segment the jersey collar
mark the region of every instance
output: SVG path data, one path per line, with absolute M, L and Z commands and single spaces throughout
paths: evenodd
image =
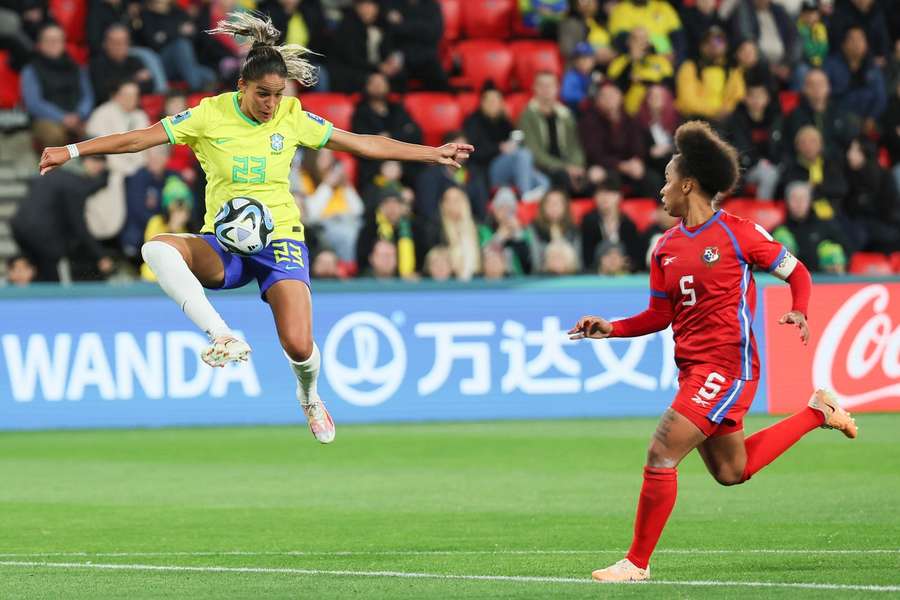
M 721 210 L 718 210 L 710 219 L 693 232 L 687 229 L 682 221 L 679 226 L 682 233 L 690 238 L 694 238 L 710 226 L 716 222 L 720 218 L 721 214 Z
M 233 103 L 236 113 L 246 122 L 252 126 L 258 126 L 262 125 L 262 124 L 244 114 L 240 107 L 238 96 L 238 92 L 234 92 L 232 98 L 233 96 Z

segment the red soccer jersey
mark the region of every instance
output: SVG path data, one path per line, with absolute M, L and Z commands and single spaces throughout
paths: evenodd
M 681 224 L 667 231 L 660 239 L 653 252 L 650 269 L 651 296 L 668 299 L 672 307 L 676 363 L 681 371 L 690 371 L 702 365 L 713 367 L 716 372 L 735 379 L 756 380 L 759 376 L 759 360 L 752 330 L 756 301 L 756 287 L 752 272 L 753 266 L 772 272 L 786 256 L 787 250 L 758 225 L 720 210 L 709 221 L 692 230 Z

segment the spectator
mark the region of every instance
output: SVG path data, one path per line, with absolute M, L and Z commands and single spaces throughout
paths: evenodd
M 140 248 L 144 240 L 144 233 L 150 218 L 161 211 L 161 200 L 163 187 L 167 178 L 175 173 L 166 169 L 166 165 L 169 158 L 170 150 L 169 146 L 158 146 L 147 150 L 147 164 L 125 180 L 126 200 L 126 219 L 119 238 L 119 242 L 125 256 L 140 264 Z
M 505 251 L 501 248 L 489 245 L 484 247 L 482 251 L 483 277 L 486 280 L 498 280 L 503 279 L 507 276 Z
M 798 33 L 803 51 L 802 55 L 804 65 L 815 67 L 821 67 L 829 52 L 828 32 L 820 11 L 818 0 L 804 0 L 802 6 L 797 25 Z M 795 77 L 795 81 L 802 81 L 802 77 Z M 805 71 L 798 66 L 797 71 Z
M 39 31 L 34 59 L 23 69 L 21 79 L 22 96 L 27 110 L 33 121 L 33 132 L 40 147 L 65 145 L 69 140 L 84 137 L 84 124 L 94 105 L 94 98 L 87 72 L 76 64 L 65 51 L 65 34 L 61 28 L 53 24 L 48 24 Z
M 789 81 L 792 69 L 801 57 L 802 49 L 797 39 L 796 27 L 785 9 L 771 0 L 740 0 L 731 16 L 731 40 L 754 40 L 773 73 L 781 82 Z
M 128 27 L 132 16 L 137 16 L 140 7 L 139 3 L 127 0 L 88 0 L 85 25 L 86 40 L 91 57 L 102 54 L 107 31 L 114 25 L 118 25 Z
M 368 256 L 367 263 L 369 267 L 366 273 L 369 276 L 379 280 L 396 278 L 398 274 L 398 248 L 388 240 L 380 239 L 376 240 Z
M 835 4 L 834 11 L 830 19 L 828 29 L 831 36 L 830 42 L 835 47 L 839 47 L 846 38 L 846 33 L 853 28 L 858 28 L 862 29 L 869 43 L 872 55 L 879 66 L 884 66 L 891 49 L 891 40 L 886 25 L 886 16 L 877 0 L 838 0 Z M 896 6 L 892 6 L 892 12 L 896 12 Z
M 569 109 L 557 101 L 559 86 L 555 75 L 547 72 L 537 74 L 533 86 L 534 95 L 519 118 L 519 127 L 524 135 L 525 146 L 530 150 L 539 169 L 551 178 L 555 185 L 566 188 L 570 193 L 576 194 L 588 188 L 584 164 L 584 154 L 578 136 L 575 119 Z
M 6 283 L 12 285 L 19 287 L 25 287 L 31 284 L 35 279 L 37 272 L 34 266 L 26 256 L 20 254 L 9 257 L 6 262 Z
M 629 32 L 627 40 L 628 51 L 618 56 L 609 66 L 607 73 L 609 79 L 615 82 L 625 95 L 624 108 L 629 115 L 635 115 L 639 109 L 645 95 L 648 86 L 663 83 L 670 84 L 674 73 L 671 61 L 664 55 L 651 52 L 647 30 L 643 27 L 635 27 Z
M 714 121 L 721 121 L 729 116 L 745 93 L 743 75 L 740 69 L 728 67 L 726 61 L 727 42 L 724 32 L 718 28 L 713 28 L 706 33 L 701 42 L 699 61 L 686 60 L 678 70 L 677 79 L 676 105 L 680 113 L 687 118 L 698 118 Z
M 443 18 L 440 6 L 436 0 L 389 0 L 385 3 L 387 8 L 386 17 L 396 49 L 402 54 L 405 75 L 421 82 L 427 90 L 449 91 L 450 86 L 439 56 L 439 48 L 443 35 Z
M 411 189 L 404 187 L 402 182 L 403 176 L 403 163 L 391 160 L 382 162 L 378 173 L 364 191 L 362 196 L 365 207 L 365 214 L 369 215 L 375 211 L 384 191 L 389 190 L 396 194 L 400 194 L 404 201 L 410 206 L 414 204 L 415 196 Z
M 198 63 L 214 72 L 223 85 L 230 88 L 236 87 L 242 58 L 246 56 L 248 49 L 246 45 L 242 45 L 230 34 L 218 33 L 205 33 L 196 37 L 194 44 Z M 230 13 L 238 7 L 237 0 L 213 0 L 201 3 L 192 20 L 201 32 L 207 32 L 216 28 L 220 22 L 231 19 Z
M 588 162 L 592 166 L 591 177 L 598 181 L 615 176 L 616 181 L 623 179 L 629 186 L 635 195 L 647 197 L 655 196 L 663 184 L 656 172 L 647 171 L 644 159 L 646 151 L 644 145 L 644 134 L 637 120 L 624 113 L 622 105 L 622 92 L 615 86 L 608 83 L 602 86 L 595 97 L 593 106 L 586 110 L 579 122 L 579 128 Z
M 848 190 L 843 206 L 844 212 L 852 225 L 852 229 L 857 235 L 857 248 L 861 250 L 889 253 L 900 250 L 900 200 L 896 186 L 889 172 L 879 165 L 877 159 L 877 150 L 867 138 L 860 136 L 851 143 L 845 155 Z
M 334 34 L 332 47 L 327 64 L 330 73 L 332 90 L 340 92 L 354 93 L 365 87 L 370 74 L 378 71 L 389 79 L 393 88 L 399 90 L 404 88 L 402 54 L 396 48 L 390 31 L 379 18 L 379 4 L 374 0 L 353 0 L 353 9 L 345 14 Z
M 596 66 L 596 60 L 593 48 L 588 42 L 580 42 L 573 51 L 571 65 L 564 74 L 562 82 L 561 98 L 573 112 L 578 113 L 582 101 L 588 97 L 590 90 L 595 79 L 594 70 Z
M 622 244 L 610 242 L 602 242 L 598 248 L 597 253 L 597 271 L 599 275 L 610 276 L 618 276 L 630 274 L 631 270 L 630 263 Z
M 505 261 L 505 273 L 517 276 L 531 274 L 533 267 L 530 248 L 532 244 L 530 231 L 521 224 L 517 212 L 517 201 L 514 192 L 509 188 L 503 187 L 496 192 L 491 203 L 491 213 L 486 224 L 478 226 L 482 248 L 489 247 L 494 251 L 503 253 Z
M 415 198 L 415 209 L 416 215 L 427 222 L 436 223 L 439 213 L 440 199 L 448 188 L 458 186 L 463 187 L 471 202 L 472 213 L 480 220 L 485 216 L 488 197 L 488 191 L 483 178 L 472 172 L 471 168 L 464 164 L 459 170 L 446 166 L 434 164 L 423 168 L 417 180 Z M 454 131 L 447 134 L 444 139 L 443 143 L 469 143 L 467 138 L 463 132 Z
M 554 39 L 558 36 L 559 26 L 568 13 L 569 0 L 518 0 L 519 10 L 523 20 L 523 24 L 526 28 L 538 31 L 542 37 Z
M 202 90 L 212 88 L 217 80 L 215 72 L 199 63 L 193 45 L 197 31 L 196 27 L 183 10 L 172 4 L 172 0 L 148 0 L 142 7 L 135 31 L 136 39 L 141 45 L 149 48 L 158 54 L 161 59 L 167 76 L 169 80 L 183 80 L 191 90 Z
M 443 194 L 440 205 L 440 210 L 442 234 L 442 241 L 447 250 L 453 275 L 459 280 L 468 281 L 481 271 L 480 258 L 481 253 L 478 233 L 472 215 L 469 199 L 460 187 L 450 187 Z
M 523 201 L 529 202 L 540 198 L 549 187 L 549 178 L 534 166 L 534 158 L 530 150 L 522 145 L 521 132 L 515 131 L 507 115 L 502 93 L 492 86 L 485 86 L 481 93 L 479 109 L 465 119 L 463 126 L 466 137 L 475 149 L 468 162 L 468 166 L 479 175 L 487 175 L 490 186 L 495 187 L 515 185 L 522 197 Z
M 737 45 L 734 54 L 734 63 L 736 67 L 743 75 L 745 82 L 751 80 L 763 83 L 769 90 L 771 94 L 777 93 L 780 87 L 776 82 L 769 66 L 765 59 L 760 57 L 758 46 L 754 40 L 744 40 Z
M 662 204 L 659 204 L 654 214 L 653 220 L 649 228 L 643 234 L 646 241 L 645 247 L 647 248 L 644 264 L 646 270 L 649 270 L 655 247 L 661 237 L 670 229 L 678 225 L 681 220 L 670 215 L 665 209 Z
M 795 153 L 786 166 L 779 183 L 779 196 L 784 198 L 784 192 L 788 184 L 795 181 L 807 182 L 814 188 L 813 207 L 818 217 L 827 220 L 834 217 L 834 206 L 840 206 L 847 192 L 847 184 L 841 159 L 826 153 L 821 134 L 814 126 L 804 126 L 797 134 L 794 141 Z
M 320 54 L 327 53 L 329 41 L 329 26 L 320 0 L 264 0 L 260 5 L 260 10 L 270 16 L 276 29 L 282 33 L 281 44 L 297 44 Z M 315 55 L 308 58 L 316 59 Z
M 727 121 L 725 129 L 728 138 L 738 151 L 745 182 L 756 185 L 756 198 L 770 200 L 774 198 L 779 176 L 778 167 L 782 155 L 781 142 L 783 119 L 779 105 L 771 101 L 769 90 L 762 84 L 750 81 L 743 101 Z
M 387 257 L 378 248 L 378 242 L 386 242 L 395 247 L 393 254 L 394 272 L 406 280 L 416 276 L 417 264 L 421 262 L 418 253 L 424 254 L 421 236 L 410 216 L 408 208 L 399 195 L 387 189 L 382 197 L 377 210 L 367 221 L 359 233 L 357 240 L 356 260 L 358 265 L 370 264 L 374 270 L 376 266 L 369 261 L 373 255 L 380 260 L 378 267 L 383 267 L 388 264 Z M 384 269 L 379 269 L 379 273 L 384 273 Z
M 623 245 L 628 263 L 628 269 L 639 270 L 643 264 L 646 250 L 644 242 L 633 223 L 620 209 L 622 194 L 617 179 L 611 178 L 604 182 L 594 193 L 595 209 L 585 215 L 581 225 L 582 255 L 583 264 L 594 272 L 599 267 L 601 244 L 605 242 Z
M 624 46 L 625 35 L 636 27 L 644 27 L 648 29 L 649 39 L 656 53 L 666 55 L 683 56 L 683 33 L 681 29 L 681 22 L 675 9 L 667 2 L 663 0 L 621 0 L 611 10 L 608 26 L 611 34 L 618 45 Z
M 98 105 L 107 101 L 119 85 L 124 82 L 133 82 L 139 86 L 139 91 L 144 94 L 151 93 L 154 89 L 154 82 L 150 70 L 145 67 L 143 62 L 135 56 L 130 55 L 130 33 L 125 26 L 116 24 L 110 27 L 105 34 L 102 52 L 92 59 L 89 67 L 92 85 L 95 96 L 95 101 Z
M 576 274 L 578 270 L 577 259 L 577 253 L 574 247 L 568 242 L 563 239 L 556 239 L 547 244 L 544 249 L 542 257 L 542 273 L 549 275 L 560 276 L 572 275 Z
M 647 168 L 657 174 L 660 181 L 664 180 L 665 167 L 674 152 L 674 133 L 680 121 L 678 114 L 674 106 L 674 99 L 669 89 L 661 85 L 653 85 L 649 89 L 637 117 L 638 122 L 644 131 L 646 140 L 645 147 L 649 148 L 646 163 Z
M 335 251 L 339 258 L 346 261 L 353 260 L 355 255 L 356 241 L 362 222 L 364 207 L 362 200 L 350 181 L 342 163 L 336 160 L 333 152 L 325 147 L 318 151 L 304 153 L 297 191 L 302 198 L 302 213 L 305 224 L 321 229 L 319 239 Z
M 411 143 L 422 143 L 422 130 L 410 116 L 401 103 L 389 100 L 390 88 L 389 80 L 384 74 L 376 72 L 367 76 L 363 98 L 356 106 L 351 123 L 351 128 L 355 133 L 381 135 Z M 358 159 L 358 183 L 363 190 L 370 183 L 379 170 L 379 161 Z M 417 170 L 409 175 L 414 176 Z
M 812 271 L 821 271 L 819 248 L 823 242 L 837 244 L 845 256 L 848 250 L 848 242 L 835 221 L 820 220 L 812 210 L 812 188 L 808 183 L 798 181 L 787 185 L 786 200 L 787 215 L 786 221 L 773 232 L 773 237 L 780 242 Z
M 842 109 L 831 99 L 830 84 L 824 71 L 814 68 L 809 71 L 805 77 L 801 100 L 798 106 L 787 119 L 783 139 L 788 141 L 785 150 L 789 152 L 792 150 L 791 144 L 800 129 L 810 125 L 817 128 L 824 141 L 827 154 L 843 153 L 851 141 L 860 131 L 859 120 L 856 116 Z
M 9 51 L 9 66 L 18 73 L 30 58 L 34 44 L 23 28 L 23 21 L 15 6 L 8 2 L 2 2 L 4 6 L 0 6 L 0 49 Z
M 318 251 L 313 259 L 311 270 L 312 278 L 318 280 L 336 280 L 341 278 L 340 263 L 337 254 L 333 251 L 327 248 L 323 248 Z
M 889 100 L 888 107 L 883 116 L 882 128 L 882 140 L 888 151 L 889 151 L 890 161 L 893 166 L 893 174 L 897 188 L 900 189 L 900 78 L 895 83 Z
M 887 101 L 884 80 L 880 69 L 868 55 L 867 44 L 864 30 L 859 27 L 851 27 L 846 31 L 840 53 L 833 54 L 825 62 L 824 69 L 829 79 L 833 98 L 839 107 L 858 116 L 863 121 L 863 130 L 868 133 L 877 131 L 876 122 L 885 110 Z
M 177 175 L 171 175 L 166 178 L 162 191 L 162 213 L 151 217 L 147 224 L 144 235 L 144 242 L 149 241 L 157 235 L 168 233 L 182 234 L 188 232 L 188 225 L 193 208 L 194 200 L 191 190 Z M 146 281 L 156 281 L 156 276 L 145 262 L 141 267 L 141 278 Z
M 426 254 L 425 261 L 425 274 L 433 281 L 448 281 L 452 279 L 453 275 L 453 267 L 450 252 L 446 246 L 435 246 Z
M 109 175 L 107 186 L 87 200 L 86 217 L 89 230 L 96 239 L 105 240 L 119 235 L 126 220 L 127 208 L 125 186 L 125 179 L 135 173 L 147 163 L 147 152 L 110 155 L 107 160 Z M 149 127 L 148 117 L 138 106 L 140 92 L 136 82 L 123 82 L 114 91 L 113 97 L 95 110 L 86 124 L 87 136 L 94 137 Z
M 543 261 L 547 247 L 555 241 L 563 241 L 573 248 L 581 248 L 580 234 L 572 219 L 569 196 L 562 190 L 553 189 L 547 192 L 541 201 L 538 213 L 530 227 L 533 246 L 533 263 L 541 266 L 540 271 L 546 271 L 546 265 Z M 580 267 L 580 261 L 576 255 L 576 267 Z
M 685 58 L 696 60 L 700 58 L 700 48 L 704 34 L 713 27 L 725 28 L 725 24 L 717 9 L 717 0 L 698 0 L 691 6 L 683 6 L 680 15 L 680 19 L 684 26 L 686 49 Z
M 615 52 L 609 32 L 604 25 L 606 21 L 606 17 L 599 5 L 599 0 L 575 0 L 573 12 L 560 24 L 558 40 L 561 53 L 565 59 L 573 58 L 575 48 L 579 42 L 586 42 L 590 44 L 594 51 L 596 63 L 601 66 L 606 66 L 615 56 Z
M 10 224 L 15 241 L 24 254 L 37 269 L 36 281 L 59 281 L 59 261 L 64 258 L 87 257 L 93 260 L 100 274 L 108 274 L 113 270 L 113 264 L 106 251 L 89 233 L 84 216 L 85 202 L 90 195 L 103 187 L 106 182 L 106 162 L 103 156 L 87 156 L 71 168 L 56 169 L 44 176 L 34 178 L 31 183 L 27 199 L 21 202 Z

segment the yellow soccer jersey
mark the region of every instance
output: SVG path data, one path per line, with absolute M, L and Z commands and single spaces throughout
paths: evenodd
M 275 225 L 273 239 L 286 238 L 304 241 L 299 209 L 289 189 L 290 166 L 297 146 L 321 149 L 330 139 L 333 128 L 331 123 L 314 114 L 303 111 L 299 100 L 294 97 L 283 97 L 271 121 L 261 124 L 241 112 L 238 92 L 230 92 L 202 100 L 197 106 L 176 115 L 166 117 L 161 121 L 172 144 L 185 144 L 192 148 L 206 174 L 206 210 L 203 232 L 212 233 L 214 217 L 224 202 L 231 198 L 241 196 L 251 197 L 265 204 L 271 211 Z

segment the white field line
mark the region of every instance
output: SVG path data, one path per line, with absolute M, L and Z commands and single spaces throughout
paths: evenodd
M 109 570 L 206 573 L 244 573 L 285 575 L 367 577 L 388 578 L 452 580 L 487 581 L 526 583 L 593 584 L 592 580 L 584 578 L 445 574 L 412 572 L 332 570 L 288 568 L 200 566 L 84 563 L 68 562 L 0 561 L 0 567 L 44 568 L 70 570 Z M 740 587 L 885 592 L 900 592 L 900 585 L 875 585 L 779 582 L 678 580 L 653 580 L 632 585 L 686 586 L 695 587 Z
M 483 550 L 401 550 L 315 551 L 290 550 L 280 551 L 246 551 L 238 550 L 206 551 L 91 552 L 83 551 L 44 552 L 26 553 L 0 553 L 0 558 L 79 557 L 178 557 L 255 556 L 298 556 L 321 557 L 386 556 L 443 556 L 494 555 L 498 556 L 511 555 L 581 555 L 604 554 L 625 554 L 623 549 L 487 549 Z M 693 555 L 900 555 L 900 548 L 892 549 L 883 549 L 657 549 L 654 554 Z

